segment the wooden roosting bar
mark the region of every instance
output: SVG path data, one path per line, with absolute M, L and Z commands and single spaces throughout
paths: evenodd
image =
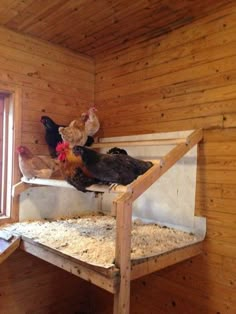
M 131 260 L 131 238 L 132 216 L 132 206 L 134 201 L 143 193 L 194 146 L 203 138 L 202 130 L 196 130 L 184 139 L 159 140 L 147 141 L 146 145 L 165 145 L 175 144 L 174 148 L 169 151 L 166 155 L 159 160 L 155 161 L 153 166 L 144 174 L 127 186 L 120 185 L 111 187 L 95 185 L 88 188 L 89 191 L 102 192 L 117 193 L 117 197 L 113 200 L 112 212 L 116 219 L 115 264 L 111 267 L 105 268 L 86 263 L 80 260 L 53 249 L 22 235 L 20 242 L 19 238 L 15 237 L 13 242 L 9 242 L 9 246 L 4 248 L 0 256 L 0 262 L 4 260 L 7 254 L 9 255 L 18 247 L 27 252 L 63 269 L 108 291 L 114 295 L 114 314 L 128 314 L 130 306 L 130 281 L 138 278 L 189 258 L 199 254 L 202 248 L 202 241 L 190 245 L 172 250 L 165 253 L 136 260 Z M 44 185 L 66 187 L 72 187 L 64 181 L 56 180 L 33 179 L 31 180 L 21 179 L 23 180 L 13 187 L 13 196 L 15 197 L 29 187 L 29 184 Z M 108 143 L 98 143 L 93 146 L 98 148 L 115 146 L 116 142 Z M 141 140 L 140 142 L 119 142 L 119 145 L 145 145 Z

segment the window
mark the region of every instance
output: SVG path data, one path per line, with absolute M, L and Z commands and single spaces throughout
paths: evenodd
M 12 125 L 13 121 L 12 109 L 12 105 L 10 102 L 10 95 L 4 94 L 0 94 L 1 118 L 0 122 L 1 126 L 0 136 L 1 144 L 0 151 L 1 155 L 0 159 L 1 163 L 1 193 L 0 197 L 1 203 L 1 214 L 9 216 L 9 210 L 11 206 L 11 200 L 10 193 L 12 182 L 12 148 L 13 150 L 12 143 Z
M 18 90 L 14 88 L 8 91 L 2 91 L 0 88 L 0 223 L 4 221 L 5 223 L 6 218 L 12 218 L 16 220 L 18 215 L 18 208 L 16 208 L 17 204 L 12 198 L 11 194 L 12 190 L 12 186 L 19 180 L 17 160 L 16 156 L 15 151 L 16 146 L 19 145 L 20 133 L 19 123 L 20 119 L 19 111 L 20 105 L 16 102 L 20 99 Z

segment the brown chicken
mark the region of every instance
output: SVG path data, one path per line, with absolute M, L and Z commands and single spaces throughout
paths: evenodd
M 85 192 L 86 192 L 86 187 L 87 187 L 93 184 L 99 183 L 99 180 L 93 177 L 89 171 L 87 169 L 83 163 L 82 158 L 79 156 L 75 156 L 72 151 L 69 145 L 69 143 L 65 142 L 63 143 L 59 143 L 57 146 L 56 150 L 58 154 L 58 158 L 60 162 L 61 171 L 65 180 L 70 184 L 80 191 Z
M 64 142 L 68 142 L 70 147 L 72 148 L 75 145 L 79 145 L 84 146 L 84 145 L 88 146 L 92 145 L 92 144 L 94 141 L 92 137 L 87 135 L 85 128 L 84 122 L 81 122 L 77 120 L 73 120 L 67 127 L 59 127 L 59 132 Z
M 58 170 L 58 166 L 56 161 L 49 157 L 45 156 L 37 156 L 32 153 L 27 147 L 23 146 L 19 146 L 17 149 L 19 163 L 19 167 L 22 174 L 22 175 L 28 179 L 35 178 L 50 178 L 53 174 L 55 172 Z

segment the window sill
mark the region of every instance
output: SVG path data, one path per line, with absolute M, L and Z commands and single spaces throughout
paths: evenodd
M 13 222 L 13 220 L 8 216 L 3 215 L 5 214 L 0 214 L 0 225 L 3 224 Z

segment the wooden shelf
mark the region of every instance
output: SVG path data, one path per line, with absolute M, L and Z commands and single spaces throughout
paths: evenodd
M 150 140 L 130 141 L 109 142 L 102 142 L 94 143 L 92 146 L 92 148 L 105 148 L 114 147 L 119 145 L 121 147 L 129 147 L 148 146 L 168 145 L 175 145 L 183 143 L 186 144 L 188 140 L 185 138 L 171 138 L 169 139 L 164 139 Z
M 87 263 L 78 259 L 65 254 L 57 250 L 51 248 L 41 243 L 35 241 L 23 235 L 20 248 L 26 252 L 44 260 L 77 276 L 92 283 L 109 292 L 115 294 L 119 290 L 120 278 L 120 270 L 115 266 L 105 267 L 101 267 Z M 139 259 L 131 260 L 131 266 L 130 279 L 133 280 L 149 274 L 180 262 L 198 255 L 202 252 L 202 242 L 198 242 L 193 244 L 189 245 L 156 255 Z
M 37 185 L 38 186 L 48 186 L 55 187 L 68 188 L 76 190 L 76 188 L 75 188 L 64 180 L 48 179 L 39 179 L 41 178 L 28 179 L 24 177 L 22 177 L 20 182 L 13 186 L 12 192 L 12 196 L 14 197 L 18 195 L 31 186 Z M 86 188 L 87 191 L 94 192 L 120 193 L 124 193 L 128 191 L 130 186 L 116 185 L 111 186 L 107 185 L 97 184 L 96 185 L 92 185 Z
M 0 264 L 12 254 L 20 245 L 20 237 L 18 236 L 14 236 L 5 231 L 1 231 L 0 234 Z
M 144 174 L 127 186 L 123 186 L 119 185 L 114 187 L 95 185 L 89 187 L 88 191 L 105 192 L 110 192 L 118 194 L 113 201 L 112 212 L 116 218 L 115 264 L 112 268 L 105 269 L 85 263 L 76 259 L 69 257 L 64 254 L 28 239 L 23 236 L 22 239 L 21 248 L 27 252 L 32 254 L 68 271 L 114 294 L 114 314 L 129 314 L 130 292 L 130 281 L 197 255 L 201 253 L 201 242 L 172 250 L 159 255 L 151 256 L 144 259 L 136 260 L 131 260 L 131 237 L 132 215 L 132 206 L 134 201 L 142 194 L 193 147 L 203 138 L 202 130 L 196 130 L 184 139 L 157 140 L 144 142 L 143 141 L 119 142 L 121 146 L 160 145 L 175 145 L 161 160 L 156 161 L 154 165 Z M 31 185 L 41 185 L 74 188 L 63 180 L 50 180 L 38 179 L 28 180 L 22 177 L 22 181 L 13 187 L 13 195 L 16 196 Z M 99 143 L 92 146 L 97 148 L 114 146 L 118 143 Z

